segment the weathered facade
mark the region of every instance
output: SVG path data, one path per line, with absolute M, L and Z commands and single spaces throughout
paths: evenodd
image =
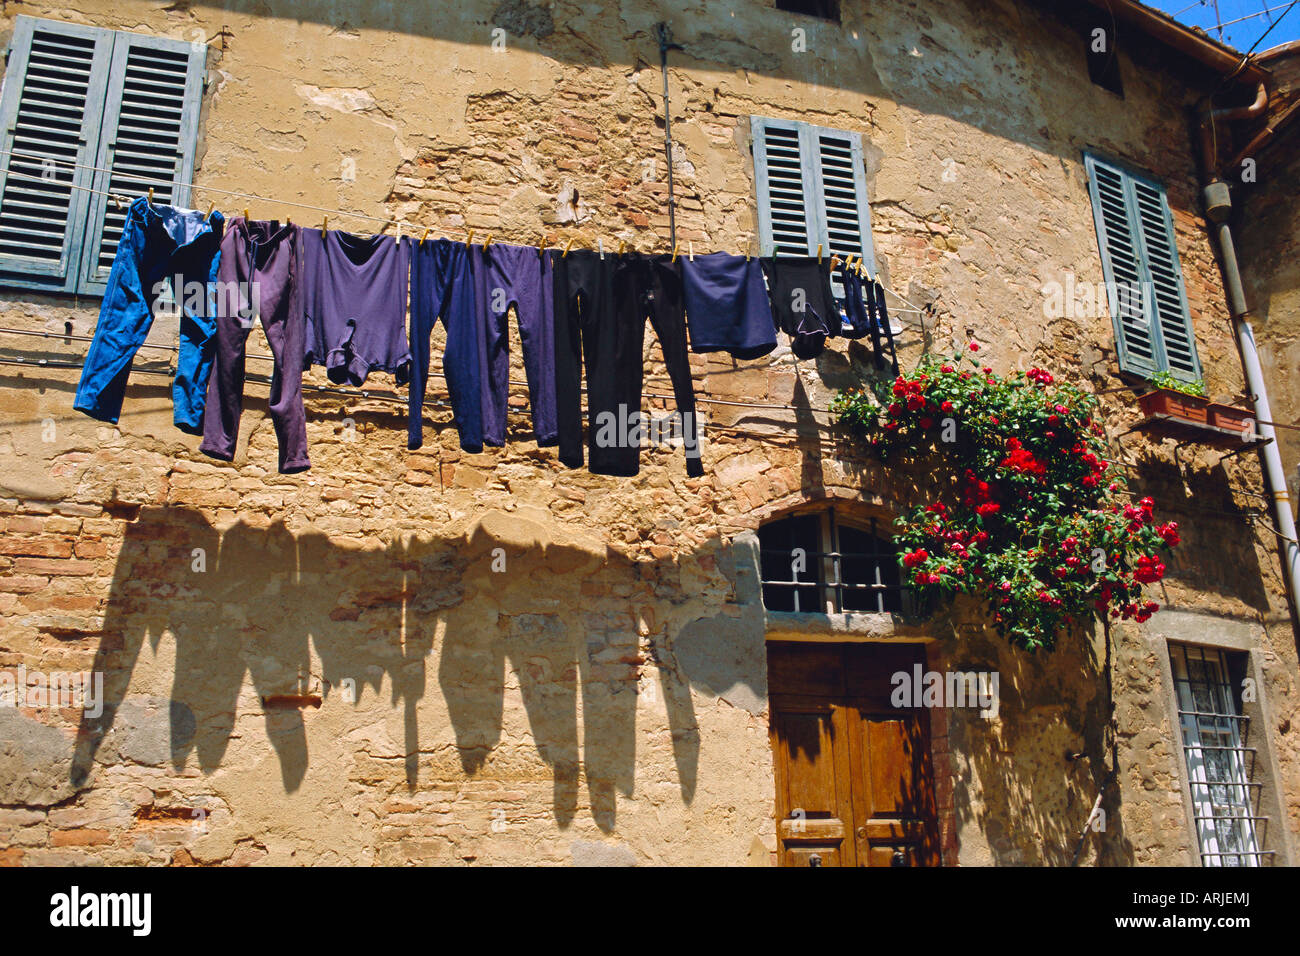
M 768 519 L 830 501 L 846 519 L 888 519 L 911 500 L 896 476 L 836 434 L 825 411 L 835 389 L 860 385 L 869 365 L 864 347 L 837 338 L 817 362 L 796 362 L 786 346 L 755 362 L 692 355 L 698 397 L 706 414 L 705 478 L 687 479 L 680 448 L 650 449 L 635 480 L 570 471 L 531 440 L 523 388 L 512 391 L 511 442 L 474 456 L 461 452 L 448 414 L 430 410 L 422 451 L 405 449 L 405 405 L 382 375 L 367 397 L 306 393 L 312 470 L 280 476 L 263 387 L 250 382 L 237 460 L 224 466 L 172 426 L 168 379 L 136 372 L 117 428 L 74 413 L 75 368 L 1 366 L 0 668 L 104 674 L 105 716 L 41 706 L 0 709 L 0 858 L 10 863 L 599 863 L 767 865 L 779 856 L 767 665 L 772 643 L 921 642 L 928 668 L 1001 674 L 999 714 L 936 710 L 929 726 L 942 863 L 1068 865 L 1102 786 L 1108 825 L 1086 839 L 1081 860 L 1106 865 L 1199 863 L 1167 641 L 1241 652 L 1260 692 L 1248 707 L 1266 849 L 1287 864 L 1300 822 L 1297 644 L 1256 458 L 1131 433 L 1137 391 L 1116 375 L 1112 320 L 1103 313 L 1046 315 L 1045 286 L 1104 282 L 1082 152 L 1099 150 L 1164 182 L 1208 392 L 1236 396 L 1244 387 L 1218 268 L 1200 208 L 1200 175 L 1185 112 L 1221 81 L 1211 69 L 1149 38 L 1119 44 L 1123 99 L 1089 81 L 1081 25 L 1056 5 L 993 0 L 841 5 L 839 24 L 776 10 L 769 0 L 732 4 L 468 2 L 455 5 L 24 3 L 20 13 L 208 44 L 208 74 L 190 205 L 319 225 L 321 215 L 291 202 L 519 243 L 669 249 L 658 22 L 672 26 L 668 73 L 678 242 L 699 250 L 751 251 L 758 238 L 750 117 L 791 119 L 862 135 L 876 263 L 883 281 L 919 311 L 902 312 L 901 363 L 977 341 L 999 373 L 1036 365 L 1102 393 L 1115 456 L 1183 534 L 1154 619 L 1112 627 L 1119 774 L 1110 786 L 1103 632 L 1032 657 L 1006 647 L 971 604 L 917 622 L 883 614 L 793 614 L 763 609 L 756 531 Z M 11 289 L 0 292 L 0 326 L 54 337 L 0 336 L 6 358 L 78 360 L 96 323 L 97 301 Z M 648 335 L 647 392 L 669 391 L 657 343 Z M 368 234 L 378 222 L 342 216 L 330 226 Z M 174 344 L 177 329 L 156 322 L 150 341 Z M 136 370 L 168 362 L 142 353 Z

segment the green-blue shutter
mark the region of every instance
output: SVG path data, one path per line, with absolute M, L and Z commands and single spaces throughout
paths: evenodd
M 21 16 L 16 20 L 0 107 L 3 136 L 0 157 L 0 284 L 56 291 L 76 291 L 90 193 L 85 189 L 94 182 L 93 165 L 99 136 L 103 97 L 113 45 L 111 31 Z
M 1121 370 L 1148 379 L 1157 371 L 1169 371 L 1178 378 L 1191 381 L 1200 377 L 1200 370 L 1166 193 L 1158 183 L 1092 154 L 1085 154 L 1085 163 Z
M 1151 296 L 1166 369 L 1181 380 L 1192 381 L 1202 377 L 1178 254 L 1171 212 L 1164 187 L 1138 176 L 1131 175 L 1131 187 Z
M 876 274 L 861 138 L 857 134 L 810 126 L 805 129 L 806 152 L 811 158 L 815 173 L 815 207 L 819 229 L 818 239 L 828 253 L 844 259 L 851 255 L 862 256 L 869 273 Z
M 814 204 L 809 201 L 809 187 L 817 180 L 803 144 L 802 123 L 754 116 L 751 121 L 761 255 L 806 255 L 815 252 L 818 233 Z
M 820 244 L 825 255 L 861 255 L 874 275 L 875 265 L 861 140 L 858 135 L 799 122 L 754 116 L 751 122 L 761 252 L 765 255 L 812 255 Z
M 96 184 L 99 189 L 128 196 L 144 195 L 152 185 L 155 203 L 182 206 L 188 203 L 206 65 L 207 46 L 119 31 L 115 36 L 112 65 L 105 103 L 103 130 L 95 165 L 101 168 Z M 125 212 L 103 195 L 94 195 L 82 264 L 83 290 L 102 293 L 125 221 Z

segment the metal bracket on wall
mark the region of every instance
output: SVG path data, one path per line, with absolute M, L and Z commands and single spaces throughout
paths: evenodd
M 1270 437 L 1266 438 L 1256 432 L 1251 440 L 1245 443 L 1240 447 L 1223 455 L 1218 460 L 1219 465 L 1227 460 L 1238 456 L 1250 450 L 1273 442 L 1274 438 Z

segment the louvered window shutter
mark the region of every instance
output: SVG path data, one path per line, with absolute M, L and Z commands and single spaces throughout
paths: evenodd
M 861 142 L 859 135 L 818 127 L 808 127 L 805 134 L 807 154 L 812 155 L 816 176 L 815 200 L 819 223 L 819 240 L 828 253 L 845 258 L 850 255 L 861 255 L 869 272 L 875 275 L 874 250 L 870 227 L 869 207 Z
M 1131 179 L 1133 200 L 1143 248 L 1152 305 L 1162 345 L 1166 368 L 1177 378 L 1189 381 L 1199 379 L 1201 373 L 1177 249 L 1171 213 L 1164 188 L 1134 175 Z
M 112 53 L 112 32 L 20 16 L 15 24 L 0 112 L 3 134 L 0 156 L 0 284 L 56 291 L 75 291 L 91 193 L 84 188 L 92 185 L 94 159 L 99 137 L 104 89 Z
M 1159 371 L 1169 371 L 1176 377 L 1190 382 L 1201 375 L 1167 199 L 1162 186 L 1088 153 L 1084 156 L 1121 370 L 1146 378 Z
M 875 268 L 861 141 L 858 135 L 802 123 L 754 116 L 750 119 L 753 136 L 760 243 L 764 255 L 811 255 L 821 244 L 825 255 L 862 255 L 872 274 Z
M 818 233 L 814 203 L 809 198 L 809 187 L 814 181 L 815 174 L 806 157 L 800 123 L 752 116 L 751 123 L 755 171 L 761 253 L 768 256 L 807 255 L 815 251 Z
M 152 185 L 155 203 L 183 206 L 189 201 L 199 111 L 206 67 L 206 47 L 160 38 L 120 32 L 115 35 L 112 66 L 105 102 L 103 132 L 95 165 L 103 170 L 97 174 L 97 188 L 130 197 L 145 194 Z M 82 268 L 84 290 L 103 292 L 125 220 L 125 208 L 119 210 L 105 195 L 94 195 Z

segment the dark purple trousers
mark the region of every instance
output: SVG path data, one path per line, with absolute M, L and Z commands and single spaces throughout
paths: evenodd
M 254 320 L 260 317 L 274 360 L 268 405 L 279 446 L 279 470 L 286 474 L 310 468 L 301 382 L 304 365 L 304 313 L 298 281 L 299 227 L 274 221 L 251 221 L 238 217 L 230 221 L 222 244 L 216 291 L 216 342 L 213 369 L 208 385 L 201 451 L 208 456 L 229 462 L 234 456 L 242 409 L 247 337 Z

